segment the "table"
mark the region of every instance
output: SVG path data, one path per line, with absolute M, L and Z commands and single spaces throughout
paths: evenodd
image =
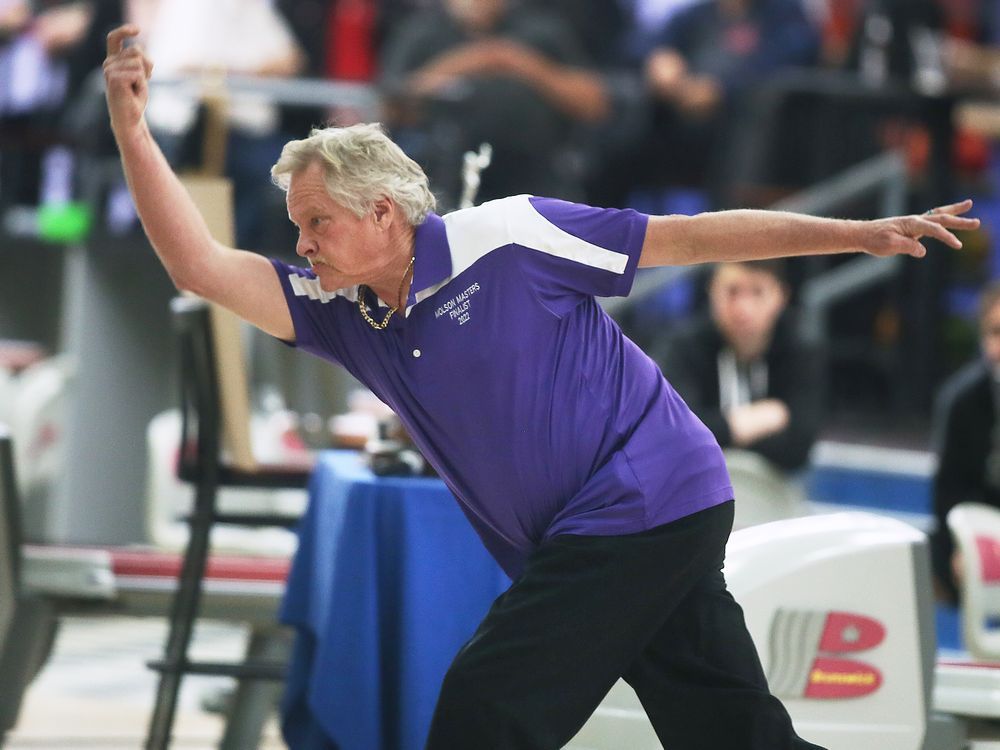
M 281 612 L 281 620 L 297 630 L 281 714 L 285 738 L 292 750 L 417 750 L 423 747 L 444 673 L 460 646 L 469 638 L 493 601 L 510 582 L 490 557 L 444 484 L 438 479 L 374 477 L 357 454 L 333 450 L 320 455 L 309 488 L 309 504 L 299 531 L 299 547 L 294 559 Z

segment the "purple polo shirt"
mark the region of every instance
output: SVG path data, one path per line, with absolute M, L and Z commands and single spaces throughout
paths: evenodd
M 312 272 L 273 260 L 294 322 L 296 346 L 344 367 L 395 411 L 427 459 L 444 479 L 490 552 L 512 578 L 518 575 L 527 556 L 543 541 L 558 534 L 616 535 L 640 532 L 732 499 L 733 493 L 720 448 L 709 430 L 696 418 L 650 360 L 599 307 L 594 296 L 624 296 L 630 291 L 649 218 L 632 210 L 599 209 L 545 198 L 514 196 L 441 216 L 432 214 L 416 229 L 413 278 L 405 316 L 394 316 L 383 332 L 368 326 L 357 308 L 357 287 L 324 293 Z M 380 320 L 386 310 L 375 309 L 372 316 Z

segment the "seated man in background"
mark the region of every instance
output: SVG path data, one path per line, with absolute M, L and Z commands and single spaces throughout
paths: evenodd
M 395 104 L 392 127 L 399 144 L 425 169 L 445 203 L 456 205 L 462 153 L 489 141 L 493 148 L 493 162 L 483 175 L 479 198 L 484 201 L 516 193 L 531 193 L 571 199 L 580 197 L 567 150 L 574 122 L 595 122 L 608 115 L 608 95 L 602 78 L 585 67 L 586 59 L 579 41 L 566 23 L 534 6 L 516 7 L 507 0 L 445 0 L 438 9 L 418 11 L 386 40 L 381 59 L 383 84 Z
M 710 314 L 693 320 L 650 352 L 667 378 L 714 435 L 723 448 L 748 450 L 765 460 L 750 462 L 781 485 L 785 472 L 797 470 L 805 464 L 818 431 L 822 414 L 824 370 L 820 353 L 797 334 L 792 318 L 785 314 L 789 296 L 783 261 L 777 259 L 747 263 L 722 263 L 715 267 L 709 283 Z M 748 507 L 756 501 L 737 489 L 737 498 L 744 501 L 748 519 L 763 520 L 783 514 L 781 510 L 762 516 Z M 736 481 L 735 461 L 748 463 L 728 450 L 727 461 Z M 785 485 L 783 495 L 793 492 Z
M 933 484 L 933 507 L 937 526 L 931 536 L 932 562 L 938 597 L 955 604 L 958 600 L 954 544 L 946 522 L 948 512 L 960 502 L 980 502 L 1000 508 L 1000 433 L 997 429 L 997 411 L 1000 401 L 1000 282 L 993 282 L 981 294 L 979 309 L 981 355 L 950 377 L 940 388 L 935 406 L 934 435 L 939 462 Z
M 718 202 L 729 162 L 728 143 L 748 99 L 759 85 L 784 69 L 815 65 L 819 48 L 818 30 L 811 24 L 799 0 L 705 0 L 685 6 L 670 17 L 643 64 L 643 78 L 649 101 L 648 114 L 637 122 L 632 132 L 623 132 L 616 123 L 588 180 L 588 201 L 596 205 L 625 206 L 631 190 L 679 185 L 707 190 L 713 202 Z

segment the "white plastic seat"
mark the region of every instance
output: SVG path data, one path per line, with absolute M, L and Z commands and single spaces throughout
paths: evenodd
M 0 384 L 0 401 L 7 401 L 3 410 L 13 441 L 18 474 L 19 491 L 24 501 L 22 524 L 25 537 L 30 540 L 49 539 L 48 522 L 54 490 L 63 462 L 65 408 L 72 375 L 71 360 L 67 355 L 39 359 L 8 379 L 6 385 Z
M 801 485 L 760 455 L 752 452 L 738 449 L 726 449 L 725 454 L 727 468 L 734 488 L 735 506 L 734 528 L 739 529 L 779 520 L 798 517 L 809 514 Z
M 947 523 L 960 553 L 962 632 L 966 649 L 977 660 L 1000 661 L 1000 628 L 990 627 L 990 622 L 1000 618 L 1000 509 L 980 503 L 960 503 L 948 513 Z
M 1000 719 L 1000 629 L 990 627 L 990 623 L 1000 617 L 1000 509 L 977 503 L 961 503 L 950 511 L 946 520 L 960 554 L 960 579 L 962 633 L 965 647 L 971 658 L 950 657 L 937 663 L 933 705 L 940 710 L 960 715 L 990 719 Z
M 194 499 L 194 490 L 190 483 L 181 481 L 177 475 L 178 448 L 181 436 L 181 418 L 178 409 L 170 409 L 153 417 L 148 426 L 146 435 L 147 445 L 146 530 L 149 543 L 159 550 L 183 551 L 188 544 L 190 529 L 185 517 L 191 513 Z M 278 527 L 252 527 L 217 524 L 211 529 L 211 545 L 214 552 L 226 554 L 289 557 L 294 553 L 297 543 L 296 535 L 292 530 Z M 240 487 L 221 487 L 218 491 L 218 507 L 222 513 L 271 514 L 293 517 L 304 513 L 308 493 L 303 489 L 271 489 Z M 267 427 L 252 425 L 251 429 L 263 430 Z

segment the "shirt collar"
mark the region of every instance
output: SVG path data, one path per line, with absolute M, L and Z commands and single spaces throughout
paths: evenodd
M 450 277 L 452 270 L 451 253 L 447 238 L 444 220 L 438 215 L 432 212 L 415 230 L 414 241 L 414 263 L 413 276 L 408 297 L 406 312 L 407 316 L 412 306 L 426 297 L 431 289 Z

